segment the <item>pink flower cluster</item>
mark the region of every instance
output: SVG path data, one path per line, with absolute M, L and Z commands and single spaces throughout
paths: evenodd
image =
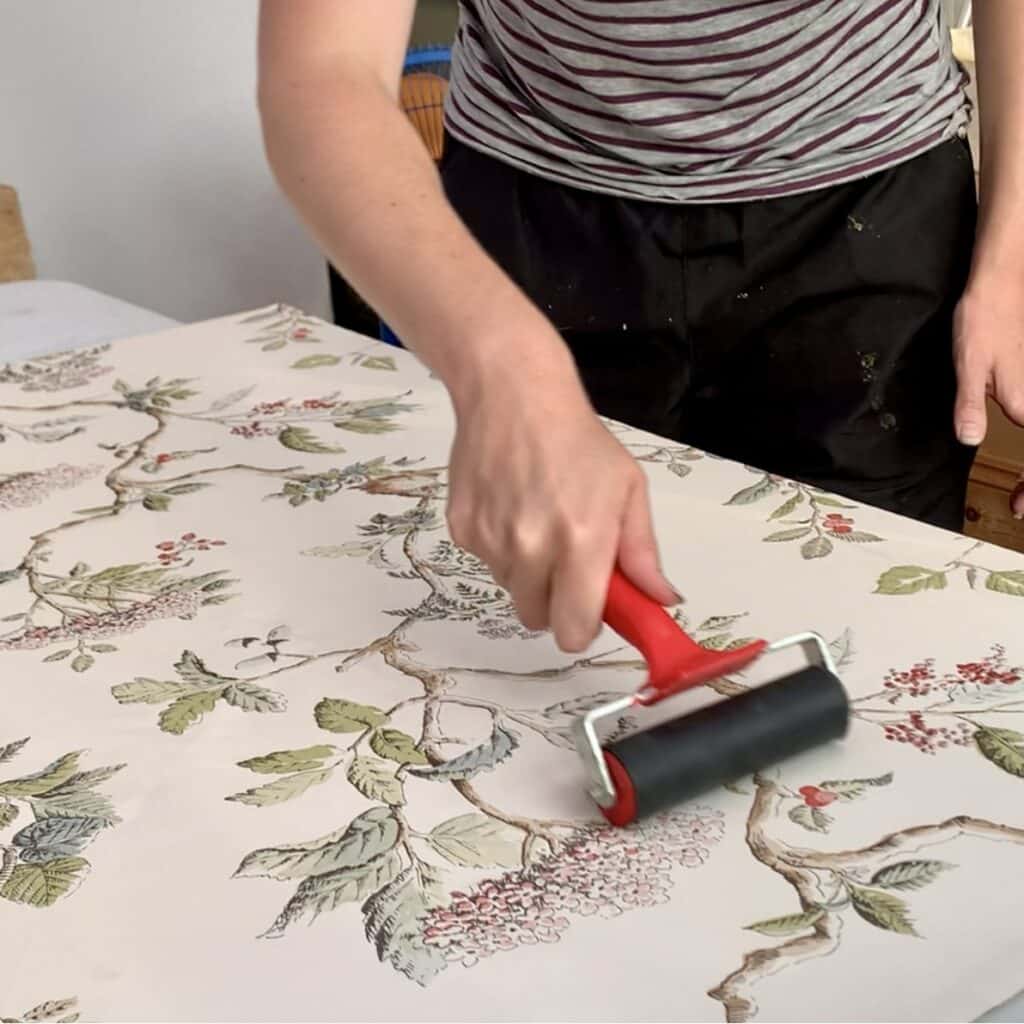
M 484 881 L 468 892 L 454 892 L 449 906 L 431 911 L 423 920 L 423 942 L 443 952 L 447 960 L 471 967 L 483 958 L 524 945 L 557 942 L 570 925 L 569 916 L 613 916 L 668 901 L 674 867 L 696 868 L 707 860 L 710 847 L 719 841 L 724 832 L 723 813 L 702 808 L 697 812 L 683 811 L 662 815 L 630 829 L 590 828 L 580 829 L 557 853 L 530 867 Z
M 884 688 L 899 691 L 891 695 L 891 700 L 894 704 L 902 694 L 915 697 L 929 695 L 936 680 L 934 669 L 934 659 L 928 659 L 912 666 L 905 671 L 890 670 L 885 677 Z
M 193 531 L 181 535 L 179 540 L 162 541 L 156 545 L 159 560 L 162 565 L 169 565 L 173 563 L 182 561 L 182 556 L 191 551 L 206 551 L 213 547 L 223 546 L 227 543 L 222 540 L 213 540 L 203 537 L 199 537 Z
M 264 436 L 276 436 L 280 429 L 279 427 L 265 427 L 259 420 L 255 420 L 250 423 L 246 424 L 237 425 L 231 428 L 230 433 L 248 439 Z
M 300 415 L 304 413 L 329 411 L 335 409 L 340 403 L 329 398 L 310 398 L 299 401 L 281 400 L 257 403 L 249 411 L 247 415 L 253 417 L 249 422 L 233 426 L 230 432 L 234 435 L 248 439 L 264 436 L 276 436 L 284 426 L 281 417 Z M 265 419 L 279 417 L 276 423 L 266 424 Z
M 885 677 L 884 685 L 887 703 L 895 706 L 904 698 L 930 698 L 930 704 L 912 711 L 898 721 L 880 722 L 887 740 L 911 744 L 923 753 L 934 754 L 945 748 L 970 745 L 976 728 L 971 722 L 953 717 L 952 711 L 964 701 L 978 705 L 980 710 L 1005 697 L 1008 690 L 1013 694 L 1024 693 L 1024 669 L 1010 666 L 1006 663 L 1006 649 L 1001 645 L 994 645 L 990 654 L 981 660 L 956 664 L 955 670 L 942 675 L 936 673 L 933 659 L 922 660 L 905 670 L 890 670 Z
M 62 463 L 42 470 L 15 474 L 0 481 L 0 510 L 31 507 L 41 503 L 55 491 L 72 488 L 102 472 L 103 467 L 97 465 L 75 466 Z
M 958 682 L 983 686 L 1004 685 L 1014 685 L 1022 681 L 1022 669 L 1008 667 L 1005 662 L 1005 648 L 997 644 L 993 650 L 993 654 L 979 662 L 970 662 L 957 665 Z
M 307 411 L 327 410 L 335 408 L 338 402 L 327 399 L 310 398 L 297 402 L 292 402 L 288 400 L 278 400 L 258 403 L 250 408 L 250 415 L 255 417 L 280 415 L 289 412 L 293 413 Z
M 885 676 L 884 687 L 892 692 L 889 697 L 890 703 L 897 703 L 902 696 L 918 697 L 927 696 L 935 692 L 945 695 L 956 689 L 1001 686 L 1012 686 L 1024 681 L 1024 670 L 1006 665 L 1006 648 L 995 644 L 990 655 L 980 661 L 957 664 L 955 670 L 940 678 L 935 674 L 934 659 L 924 660 L 903 671 L 892 670 Z
M 941 748 L 947 748 L 952 745 L 959 746 L 966 746 L 971 742 L 975 727 L 959 720 L 950 726 L 930 726 L 921 712 L 911 712 L 905 721 L 886 723 L 883 728 L 886 740 L 911 744 L 923 753 L 934 754 Z
M 141 601 L 123 609 L 96 615 L 81 616 L 58 626 L 31 626 L 16 636 L 0 641 L 0 650 L 35 650 L 59 643 L 80 640 L 95 640 L 137 631 L 150 622 L 171 618 L 189 619 L 195 615 L 199 607 L 199 596 L 194 589 L 182 589 L 161 594 L 148 601 Z

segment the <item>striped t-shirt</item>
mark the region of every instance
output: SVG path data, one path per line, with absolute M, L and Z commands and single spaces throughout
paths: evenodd
M 968 116 L 964 74 L 954 59 L 939 0 L 462 0 L 445 126 L 453 137 L 537 175 L 581 188 L 625 196 L 680 202 L 732 201 L 785 195 L 849 181 L 915 157 L 965 129 Z

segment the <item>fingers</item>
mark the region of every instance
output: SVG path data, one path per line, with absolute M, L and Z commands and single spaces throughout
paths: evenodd
M 1022 354 L 1020 369 L 1015 372 L 1000 373 L 998 366 L 994 375 L 994 398 L 1008 419 L 1019 427 L 1024 427 L 1024 354 Z
M 561 650 L 576 653 L 583 651 L 594 641 L 601 630 L 609 582 L 616 558 L 617 523 L 612 520 L 593 532 L 584 526 L 572 529 L 554 571 L 551 586 L 551 627 Z
M 479 558 L 489 568 L 496 583 L 508 592 L 520 621 L 527 629 L 539 631 L 549 628 L 550 582 L 554 557 L 552 545 L 545 543 L 543 522 L 532 528 L 527 520 L 521 519 L 509 529 L 492 525 L 489 530 L 483 524 L 487 517 L 467 501 L 453 499 L 448 508 L 449 531 L 455 544 Z
M 550 625 L 550 591 L 553 557 L 550 545 L 544 543 L 543 524 L 531 531 L 520 524 L 514 535 L 504 546 L 504 554 L 494 554 L 492 563 L 502 561 L 506 567 L 494 575 L 496 580 L 510 595 L 521 623 L 528 629 L 538 631 L 548 629 Z
M 1018 484 L 1011 497 L 1011 509 L 1015 519 L 1024 520 L 1024 473 L 1022 473 Z
M 628 498 L 624 513 L 618 551 L 618 563 L 623 572 L 635 585 L 661 604 L 668 606 L 680 604 L 683 599 L 676 589 L 662 573 L 645 478 L 640 472 Z
M 957 367 L 958 387 L 954 415 L 956 435 L 962 444 L 973 447 L 980 445 L 984 441 L 987 431 L 987 417 L 986 400 L 991 368 L 987 357 L 967 353 L 958 359 Z
M 449 471 L 448 524 L 455 544 L 480 558 L 512 600 L 521 623 L 531 630 L 551 629 L 560 648 L 570 653 L 584 650 L 600 632 L 610 579 L 617 560 L 634 585 L 665 606 L 682 600 L 661 573 L 644 474 L 638 465 L 591 415 L 583 415 L 567 438 L 556 443 L 544 432 L 510 453 L 505 439 L 496 435 L 481 453 L 481 432 L 470 432 L 463 444 L 457 436 Z M 491 449 L 500 450 L 500 460 Z

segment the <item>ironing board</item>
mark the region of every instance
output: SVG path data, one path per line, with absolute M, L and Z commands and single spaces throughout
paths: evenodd
M 0 680 L 0 1017 L 29 1020 L 931 1020 L 973 1020 L 1018 990 L 1024 941 L 1024 763 L 1018 706 L 1024 706 L 1024 559 L 611 424 L 648 471 L 667 572 L 685 585 L 685 624 L 710 647 L 812 627 L 828 637 L 856 711 L 849 739 L 624 831 L 602 829 L 583 791 L 566 730 L 575 712 L 639 682 L 636 659 L 608 634 L 583 659 L 562 656 L 546 637 L 526 634 L 480 564 L 445 540 L 443 502 L 452 419 L 442 388 L 409 354 L 333 328 L 284 305 L 109 344 L 83 335 L 85 347 L 57 357 L 26 349 L 0 376 Z M 1020 1020 L 1020 1000 L 983 1019 Z
M 0 362 L 21 359 L 73 347 L 102 343 L 177 326 L 176 320 L 72 282 L 45 279 L 0 284 Z

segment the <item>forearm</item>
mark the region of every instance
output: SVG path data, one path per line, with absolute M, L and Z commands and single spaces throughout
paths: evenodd
M 1019 279 L 1024 278 L 1024 4 L 1019 0 L 983 0 L 974 5 L 974 28 L 981 136 L 980 221 L 975 252 L 974 277 L 1005 276 L 1008 272 Z
M 446 200 L 434 163 L 390 92 L 370 75 L 332 74 L 270 83 L 261 88 L 261 108 L 269 160 L 280 184 L 331 261 L 364 298 L 383 316 L 408 346 L 442 377 L 457 402 L 479 390 L 481 380 L 514 373 L 521 379 L 544 378 L 570 389 L 577 386 L 570 356 L 547 321 L 474 240 Z

